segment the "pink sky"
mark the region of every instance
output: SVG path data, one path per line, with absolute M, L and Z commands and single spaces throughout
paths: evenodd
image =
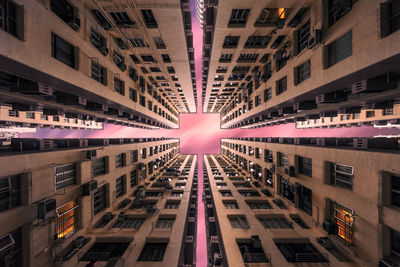
M 113 125 L 105 125 L 104 130 L 100 131 L 79 130 L 37 129 L 37 132 L 32 134 L 23 134 L 22 137 L 46 138 L 86 138 L 147 137 L 172 137 L 180 139 L 181 154 L 198 154 L 199 164 L 198 172 L 199 188 L 197 243 L 197 266 L 202 267 L 207 265 L 206 233 L 205 228 L 204 206 L 201 198 L 203 191 L 203 175 L 202 166 L 203 154 L 219 153 L 220 149 L 220 139 L 226 137 L 370 137 L 380 134 L 400 134 L 400 129 L 383 129 L 381 130 L 368 127 L 343 128 L 300 130 L 295 128 L 293 124 L 288 124 L 250 130 L 240 129 L 234 129 L 230 130 L 220 129 L 220 118 L 219 114 L 203 114 L 201 106 L 201 78 L 202 32 L 198 21 L 194 13 L 195 0 L 191 0 L 195 54 L 198 102 L 197 114 L 184 114 L 180 115 L 180 128 L 175 130 L 168 130 L 164 129 L 156 130 L 146 130 Z

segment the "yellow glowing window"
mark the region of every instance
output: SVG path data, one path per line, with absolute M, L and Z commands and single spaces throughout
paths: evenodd
M 353 211 L 337 203 L 336 202 L 335 209 L 335 218 L 338 229 L 337 234 L 347 242 L 351 244 L 352 242 L 353 233 L 352 228 L 354 216 L 353 215 Z
M 278 13 L 279 19 L 285 19 L 286 17 L 286 11 L 288 11 L 284 8 L 278 8 Z
M 58 239 L 68 235 L 74 233 L 76 229 L 76 218 L 77 212 L 76 208 L 78 207 L 75 202 L 76 201 L 72 201 L 58 208 L 57 211 L 56 232 L 56 238 Z

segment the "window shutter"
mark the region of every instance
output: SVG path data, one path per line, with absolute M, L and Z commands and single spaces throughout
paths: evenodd
M 104 83 L 103 83 L 106 87 L 108 83 L 108 72 L 106 68 L 102 68 L 101 70 L 104 78 Z
M 326 220 L 331 221 L 332 217 L 332 213 L 333 207 L 334 204 L 332 200 L 328 198 L 324 198 L 325 203 L 324 207 L 326 208 L 324 210 L 325 216 L 324 216 Z
M 25 21 L 24 6 L 20 5 L 17 5 L 16 14 L 17 20 L 16 24 L 17 29 L 17 33 L 16 34 L 18 39 L 22 41 L 26 41 L 24 29 L 25 27 Z M 1 21 L 1 17 L 0 19 Z
M 389 35 L 390 33 L 390 29 L 389 14 L 390 10 L 389 9 L 389 2 L 391 1 L 386 1 L 385 3 L 381 3 L 380 6 L 380 14 L 381 32 L 381 37 L 383 38 Z
M 323 68 L 326 69 L 329 67 L 329 51 L 328 46 L 324 46 L 323 49 Z
M 294 56 L 298 55 L 299 51 L 298 37 L 299 31 L 297 30 L 293 32 L 293 47 L 294 45 L 293 50 Z
M 77 70 L 79 70 L 80 62 L 80 58 L 79 53 L 80 55 L 80 51 L 79 47 L 75 46 L 74 49 L 74 68 Z
M 323 183 L 326 184 L 332 184 L 332 177 L 331 177 L 334 170 L 334 168 L 333 164 L 327 161 L 325 162 L 324 163 L 324 170 Z
M 294 84 L 295 86 L 298 85 L 299 81 L 299 74 L 298 67 L 294 67 Z
M 121 81 L 121 94 L 125 96 L 125 82 L 123 81 Z
M 279 80 L 277 80 L 276 83 L 276 95 L 279 95 L 280 94 L 279 89 Z

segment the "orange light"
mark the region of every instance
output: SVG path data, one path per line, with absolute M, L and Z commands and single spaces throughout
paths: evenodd
M 286 17 L 286 9 L 284 8 L 278 8 L 278 13 L 279 19 L 285 19 Z

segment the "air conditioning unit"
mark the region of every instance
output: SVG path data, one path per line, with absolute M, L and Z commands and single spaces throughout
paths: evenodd
M 7 249 L 11 247 L 15 244 L 15 240 L 13 238 L 11 234 L 7 234 L 1 237 L 0 238 L 0 253 L 3 254 L 3 252 L 7 250 Z
M 315 31 L 311 34 L 310 35 L 308 39 L 308 47 L 309 49 L 313 48 L 313 47 L 321 42 L 321 30 L 313 30 Z
M 221 266 L 222 264 L 222 259 L 223 259 L 221 254 L 219 253 L 214 253 L 214 263 L 213 261 L 214 266 Z
M 261 248 L 261 241 L 258 235 L 253 235 L 255 236 L 251 236 L 251 244 L 253 248 Z
M 97 180 L 92 180 L 82 185 L 82 195 L 85 196 L 90 196 L 92 192 L 96 190 L 98 186 Z
M 73 15 L 72 15 L 68 17 L 67 22 L 67 23 L 73 30 L 78 31 L 80 27 L 80 19 L 77 17 Z
M 97 151 L 95 150 L 87 150 L 89 151 L 84 151 L 85 155 L 85 157 L 87 160 L 91 160 L 96 158 L 97 156 Z
M 107 47 L 101 46 L 102 47 L 98 47 L 98 49 L 104 56 L 108 55 L 109 51 L 109 49 Z
M 275 164 L 271 164 L 269 171 L 270 170 L 273 174 L 275 171 Z
M 209 217 L 209 222 L 212 223 L 212 222 L 215 223 L 215 217 Z
M 210 237 L 210 245 L 213 243 L 219 243 L 219 239 L 217 235 L 213 235 L 211 236 Z
M 337 232 L 337 227 L 336 223 L 329 221 L 324 221 L 323 223 L 323 227 L 324 231 L 325 231 L 329 234 L 336 234 Z
M 38 218 L 42 220 L 46 220 L 56 215 L 56 200 L 54 199 L 49 199 L 38 202 L 37 208 L 38 206 L 38 215 L 37 213 Z

